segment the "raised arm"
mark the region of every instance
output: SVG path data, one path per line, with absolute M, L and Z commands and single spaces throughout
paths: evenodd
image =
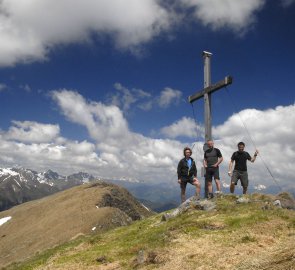
M 258 154 L 259 153 L 257 149 L 256 150 L 253 157 L 251 158 L 251 162 L 254 163 Z

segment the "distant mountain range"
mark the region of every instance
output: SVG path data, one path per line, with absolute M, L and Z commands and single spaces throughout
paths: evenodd
M 57 173 L 50 170 L 40 173 L 36 172 L 36 171 L 19 167 L 14 168 L 0 168 L 0 211 L 8 209 L 16 205 L 52 194 L 75 186 L 94 181 L 96 178 L 89 174 L 81 172 L 66 176 L 62 176 Z
M 18 167 L 13 168 L 0 168 L 0 211 L 8 209 L 16 205 L 39 198 L 79 185 L 98 180 L 102 180 L 106 182 L 110 182 L 125 188 L 136 198 L 154 211 L 159 212 L 165 211 L 177 207 L 180 203 L 180 191 L 179 184 L 175 181 L 167 183 L 164 182 L 158 183 L 153 182 L 149 183 L 127 178 L 117 179 L 103 179 L 84 172 L 75 173 L 68 176 L 63 176 L 51 170 L 40 173 L 33 170 Z M 279 187 L 275 186 L 270 186 L 266 187 L 262 185 L 258 185 L 255 187 L 249 187 L 249 193 L 259 192 L 271 194 L 276 194 L 281 191 Z M 187 188 L 187 197 L 193 196 L 195 189 L 190 184 Z M 223 190 L 224 193 L 229 193 L 229 185 L 224 185 Z M 240 195 L 242 191 L 238 186 L 235 193 Z M 295 189 L 287 190 L 295 196 Z M 200 178 L 203 190 L 204 183 L 202 178 Z

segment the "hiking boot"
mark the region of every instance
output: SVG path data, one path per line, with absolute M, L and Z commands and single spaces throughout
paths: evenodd
M 223 194 L 222 191 L 216 191 L 215 194 L 216 197 L 218 198 L 222 197 Z
M 213 199 L 214 197 L 213 193 L 209 193 L 208 195 L 208 199 Z

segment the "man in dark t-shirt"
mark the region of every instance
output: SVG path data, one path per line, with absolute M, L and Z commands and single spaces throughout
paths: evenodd
M 207 184 L 208 192 L 206 195 L 207 198 L 213 198 L 212 178 L 214 178 L 216 184 L 217 192 L 220 193 L 221 191 L 220 179 L 219 174 L 219 165 L 223 160 L 222 154 L 218 148 L 214 148 L 214 143 L 212 140 L 208 140 L 207 143 L 208 149 L 205 151 L 204 156 L 203 164 L 205 168 L 205 179 Z
M 229 164 L 229 171 L 228 173 L 231 178 L 230 193 L 234 193 L 235 188 L 235 184 L 236 186 L 239 179 L 240 179 L 242 187 L 243 187 L 243 194 L 247 194 L 248 182 L 247 163 L 247 159 L 253 163 L 256 159 L 258 152 L 258 150 L 255 151 L 253 159 L 248 152 L 244 151 L 245 145 L 243 142 L 239 142 L 237 146 L 238 146 L 238 151 L 234 152 L 232 155 L 231 160 Z M 233 172 L 232 173 L 232 168 L 234 162 L 235 164 Z

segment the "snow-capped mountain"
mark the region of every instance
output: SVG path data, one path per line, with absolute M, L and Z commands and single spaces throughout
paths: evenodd
M 62 176 L 57 173 L 50 170 L 40 173 L 33 170 L 27 169 L 20 167 L 13 168 L 0 168 L 0 211 L 6 210 L 13 206 L 32 200 L 40 198 L 71 187 L 83 184 L 84 183 L 95 180 L 94 176 L 82 172 L 73 174 L 69 176 Z

